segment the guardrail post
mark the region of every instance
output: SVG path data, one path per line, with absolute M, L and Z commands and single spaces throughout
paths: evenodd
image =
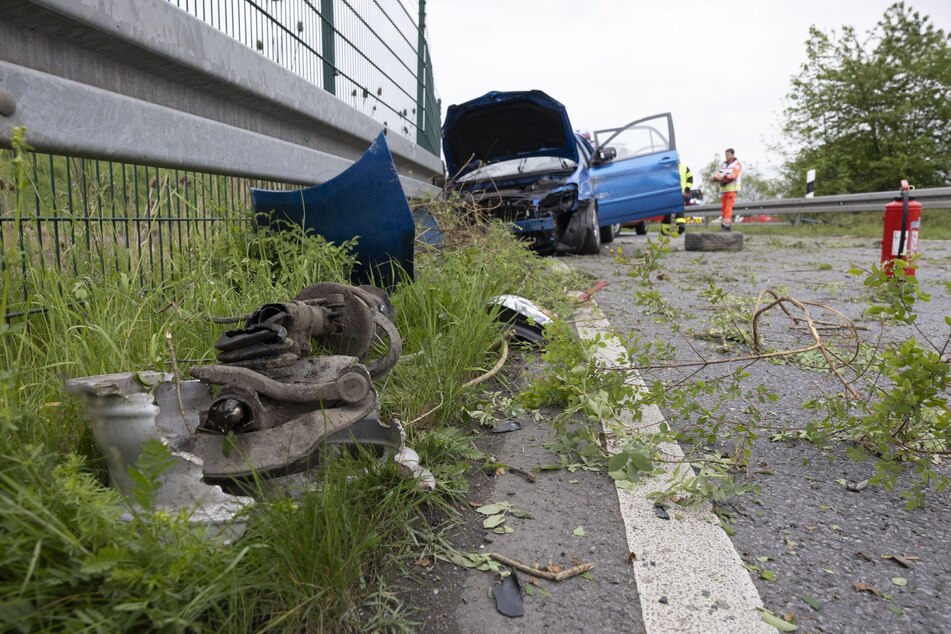
M 335 36 L 333 0 L 321 0 L 320 6 L 321 28 L 321 52 L 323 72 L 323 88 L 332 95 L 336 95 L 335 78 L 336 74 L 335 59 Z

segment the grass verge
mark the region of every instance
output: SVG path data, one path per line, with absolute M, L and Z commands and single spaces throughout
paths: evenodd
M 246 535 L 230 546 L 209 539 L 185 516 L 147 507 L 137 512 L 107 486 L 103 462 L 85 424 L 79 404 L 63 394 L 63 381 L 70 377 L 151 369 L 168 371 L 174 354 L 181 370 L 212 360 L 212 345 L 221 331 L 208 317 L 243 314 L 263 303 L 288 300 L 305 285 L 320 281 L 346 281 L 352 261 L 350 251 L 296 231 L 274 232 L 235 227 L 205 242 L 195 241 L 187 258 L 169 260 L 163 281 L 144 279 L 135 267 L 99 277 L 38 270 L 30 287 L 44 289 L 27 298 L 25 316 L 0 328 L 0 358 L 4 368 L 0 390 L 0 499 L 0 630 L 92 632 L 136 631 L 200 632 L 412 630 L 407 610 L 382 581 L 410 549 L 427 548 L 440 541 L 431 517 L 452 515 L 448 502 L 464 490 L 465 459 L 475 457 L 468 437 L 453 429 L 463 402 L 477 387 L 464 384 L 493 364 L 504 329 L 485 308 L 490 296 L 502 293 L 523 294 L 537 300 L 559 297 L 567 280 L 518 244 L 504 227 L 459 225 L 447 227 L 447 248 L 419 256 L 417 283 L 404 285 L 393 297 L 409 357 L 378 385 L 387 416 L 403 419 L 423 461 L 440 478 L 436 492 L 421 492 L 391 466 L 361 456 L 336 460 L 322 469 L 318 486 L 302 497 L 261 502 L 248 511 Z M 147 482 L 162 477 L 154 464 Z M 7 289 L 15 271 L 4 268 Z M 457 210 L 436 209 L 448 219 Z

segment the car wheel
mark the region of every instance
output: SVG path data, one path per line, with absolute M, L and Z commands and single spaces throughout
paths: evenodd
M 633 225 L 637 235 L 647 235 L 647 225 L 646 221 L 639 221 Z
M 614 241 L 615 237 L 620 233 L 621 224 L 613 224 L 608 226 L 600 228 L 600 236 L 602 244 L 608 244 Z
M 585 233 L 583 242 L 579 251 L 580 254 L 593 255 L 599 254 L 601 249 L 601 229 L 599 225 L 597 208 L 595 202 L 591 201 L 583 212 L 585 216 L 584 219 Z
M 741 251 L 743 247 L 743 234 L 739 232 L 687 232 L 684 236 L 685 240 L 683 248 L 687 251 Z

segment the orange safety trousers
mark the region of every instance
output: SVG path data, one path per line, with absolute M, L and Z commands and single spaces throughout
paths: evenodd
M 733 209 L 737 196 L 737 191 L 732 191 L 730 192 L 722 192 L 721 209 L 722 223 L 728 225 L 732 224 Z

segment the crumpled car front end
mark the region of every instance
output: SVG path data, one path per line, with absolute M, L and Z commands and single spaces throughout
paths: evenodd
M 549 178 L 521 186 L 498 187 L 498 183 L 480 183 L 462 189 L 487 216 L 513 225 L 517 236 L 527 242 L 532 249 L 544 255 L 558 251 L 558 242 L 569 223 L 571 216 L 579 208 L 578 183 L 562 180 L 554 180 Z M 565 251 L 564 245 L 560 250 Z
M 490 217 L 514 224 L 517 235 L 539 253 L 583 252 L 585 240 L 584 232 L 591 233 L 590 218 L 586 224 L 573 219 L 582 211 L 591 212 L 594 207 L 587 167 L 579 153 L 576 140 L 563 105 L 539 90 L 503 93 L 493 92 L 465 103 L 449 107 L 443 131 L 444 152 L 451 179 L 451 187 L 471 200 Z M 571 230 L 583 224 L 583 231 Z

